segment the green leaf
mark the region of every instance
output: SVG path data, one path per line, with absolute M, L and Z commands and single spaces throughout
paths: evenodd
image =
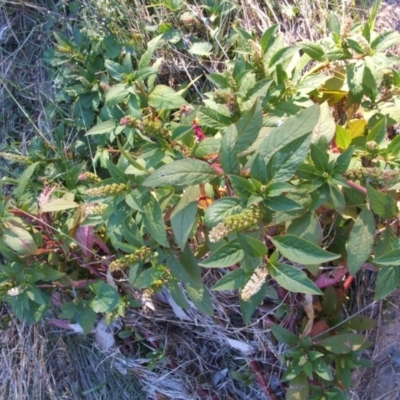
M 253 316 L 254 312 L 258 305 L 260 305 L 263 301 L 266 295 L 267 291 L 267 286 L 265 282 L 257 293 L 252 296 L 251 296 L 249 300 L 245 301 L 242 299 L 240 299 L 240 303 L 243 320 L 246 325 L 250 322 L 251 317 Z
M 347 251 L 347 264 L 350 273 L 354 276 L 370 256 L 374 244 L 375 230 L 375 223 L 373 214 L 366 206 L 360 213 L 352 228 L 349 236 L 349 240 L 346 247 Z
M 230 125 L 232 121 L 231 117 L 219 113 L 215 110 L 205 107 L 201 107 L 197 115 L 199 119 L 201 124 L 208 127 L 216 129 L 222 129 Z
M 318 171 L 323 172 L 325 172 L 329 162 L 329 157 L 327 153 L 323 151 L 316 145 L 312 143 L 310 148 L 310 152 L 311 158 L 314 164 Z
M 336 128 L 336 136 L 335 140 L 338 147 L 344 150 L 348 148 L 350 146 L 352 139 L 350 132 L 339 125 L 337 125 Z
M 262 115 L 261 104 L 258 98 L 254 103 L 251 109 L 242 116 L 236 124 L 237 134 L 238 132 L 238 137 L 235 149 L 237 153 L 241 153 L 250 147 L 258 137 L 263 121 Z
M 204 221 L 207 228 L 211 229 L 230 215 L 239 213 L 243 210 L 240 199 L 235 197 L 227 197 L 220 199 L 213 203 L 206 209 Z
M 274 211 L 281 212 L 287 212 L 289 211 L 302 209 L 303 207 L 294 201 L 282 195 L 283 196 L 280 196 L 268 197 L 264 202 L 267 207 Z
M 90 306 L 94 312 L 99 313 L 106 313 L 111 311 L 118 305 L 120 301 L 120 297 L 116 289 L 102 281 L 99 281 L 89 286 L 96 295 L 90 302 Z
M 267 29 L 262 36 L 260 40 L 260 44 L 263 52 L 264 54 L 266 52 L 268 48 L 270 48 L 275 39 L 275 35 L 279 28 L 279 24 L 274 24 Z
M 147 49 L 140 59 L 138 65 L 138 69 L 141 69 L 145 67 L 148 67 L 150 63 L 154 53 L 159 43 L 163 36 L 162 34 L 149 41 L 147 45 Z
M 364 72 L 365 68 L 365 64 L 364 60 L 359 60 L 354 64 L 350 64 L 346 65 L 347 80 L 349 87 L 350 91 L 355 102 L 360 103 L 364 94 L 362 85 L 363 83 Z
M 213 304 L 209 293 L 207 289 L 203 283 L 199 286 L 192 286 L 189 284 L 185 284 L 186 291 L 190 299 L 196 307 L 200 311 L 212 317 L 214 314 Z
M 207 56 L 211 55 L 212 45 L 211 43 L 207 42 L 197 42 L 192 44 L 188 51 L 192 54 L 202 56 Z
M 182 282 L 191 284 L 193 286 L 201 282 L 201 276 L 200 269 L 194 256 L 190 253 L 190 249 L 186 246 L 185 250 L 181 256 L 181 260 L 179 261 L 173 256 L 170 254 L 168 254 L 167 259 L 167 264 L 173 275 L 181 280 Z
M 117 81 L 121 81 L 123 80 L 126 73 L 125 67 L 111 60 L 107 59 L 106 61 L 105 59 L 104 65 L 107 71 L 110 75 L 111 77 Z
M 97 313 L 90 308 L 90 305 L 86 305 L 81 312 L 77 317 L 77 321 L 82 327 L 84 334 L 87 335 L 93 330 L 97 317 Z
M 46 282 L 52 282 L 57 280 L 65 276 L 65 273 L 60 272 L 49 266 L 45 264 L 40 264 L 35 266 L 35 271 L 43 275 L 44 276 L 40 279 Z
M 184 295 L 182 290 L 178 282 L 174 280 L 170 280 L 168 283 L 168 288 L 173 299 L 176 303 L 178 305 L 185 310 L 189 307 L 186 300 L 186 296 Z
M 221 145 L 221 140 L 213 137 L 208 137 L 199 143 L 197 147 L 194 150 L 194 155 L 199 158 L 203 158 L 207 156 L 212 154 L 216 154 L 220 151 Z
M 222 140 L 221 147 L 221 165 L 223 169 L 226 174 L 239 174 L 240 170 L 240 165 L 237 157 L 237 153 L 235 149 L 238 138 L 238 134 L 237 129 L 235 125 L 231 125 L 226 129 Z
M 373 329 L 377 326 L 377 321 L 373 319 L 363 315 L 354 315 L 344 324 L 348 329 L 361 331 Z
M 364 335 L 358 334 L 347 333 L 343 334 L 340 334 L 323 339 L 316 343 L 329 351 L 335 354 L 347 354 L 354 351 L 358 351 L 369 347 L 372 343 L 368 341 Z
M 314 294 L 319 295 L 323 293 L 307 276 L 304 272 L 292 266 L 285 264 L 277 263 L 276 265 L 272 264 L 267 265 L 268 270 L 273 278 L 276 280 L 279 285 L 288 290 L 295 293 Z
M 298 344 L 299 340 L 299 338 L 293 333 L 287 329 L 282 327 L 278 325 L 272 325 L 271 327 L 271 331 L 274 336 L 278 341 L 280 343 L 281 343 L 292 346 Z
M 313 143 L 318 143 L 321 138 L 325 138 L 328 143 L 332 140 L 335 134 L 336 126 L 335 122 L 333 118 L 331 110 L 327 102 L 325 102 L 320 105 L 320 113 L 318 121 L 313 129 L 312 140 Z
M 163 85 L 157 85 L 152 91 L 149 95 L 148 101 L 150 106 L 151 106 L 158 110 L 164 110 L 162 109 L 169 110 L 179 108 L 183 105 L 188 103 L 183 99 L 183 97 L 178 94 L 171 88 L 167 86 Z
M 18 178 L 18 184 L 14 192 L 15 197 L 16 197 L 18 201 L 25 192 L 26 187 L 30 181 L 31 178 L 36 168 L 39 164 L 39 161 L 28 166 Z
M 252 183 L 248 180 L 240 176 L 233 175 L 229 175 L 229 178 L 233 188 L 236 194 L 241 197 L 246 199 L 251 195 L 256 193 L 256 190 Z
M 117 122 L 113 120 L 108 120 L 97 125 L 90 129 L 86 134 L 86 136 L 91 135 L 95 135 L 99 134 L 110 133 L 115 130 L 117 126 Z
M 395 249 L 381 255 L 378 257 L 374 259 L 374 263 L 379 265 L 390 266 L 400 266 L 400 249 Z
M 240 233 L 238 233 L 238 238 L 240 245 L 246 254 L 247 254 L 252 257 L 262 257 L 266 255 L 268 251 L 268 250 L 265 244 L 259 240 L 256 239 L 250 236 Z
M 183 186 L 191 186 L 208 182 L 217 176 L 217 172 L 206 162 L 194 159 L 185 159 L 181 160 L 178 160 L 163 166 L 156 170 L 153 174 L 146 178 L 142 185 L 152 187 L 159 186 L 174 186 L 178 187 Z
M 340 255 L 329 252 L 322 249 L 314 244 L 295 236 L 289 235 L 271 238 L 271 240 L 282 255 L 288 259 L 294 262 L 307 265 L 308 264 L 319 264 L 340 258 Z
M 395 218 L 399 213 L 396 203 L 392 197 L 385 193 L 380 192 L 380 191 L 375 189 L 367 182 L 367 196 L 371 206 L 373 212 L 385 219 Z
M 323 61 L 325 58 L 325 54 L 323 49 L 322 46 L 316 43 L 308 42 L 302 42 L 301 44 L 300 42 L 301 48 L 306 54 L 307 54 L 314 60 L 319 61 Z
M 331 370 L 324 361 L 324 360 L 320 358 L 312 362 L 312 366 L 315 373 L 316 373 L 322 378 L 329 381 L 333 380 L 332 372 Z
M 328 27 L 330 33 L 334 33 L 335 34 L 340 35 L 341 31 L 341 24 L 339 19 L 335 13 L 334 12 L 330 12 L 329 14 L 327 23 Z
M 62 198 L 53 198 L 43 203 L 40 208 L 39 213 L 61 211 L 73 208 L 78 208 L 79 204 L 71 200 L 66 199 Z
M 179 202 L 174 209 L 171 215 L 171 225 L 174 235 L 175 240 L 181 249 L 184 249 L 187 241 L 195 223 L 196 219 L 195 219 L 197 212 L 197 201 L 193 201 L 190 195 L 190 192 L 186 191 L 181 198 Z
M 366 141 L 374 141 L 379 144 L 382 143 L 386 136 L 387 130 L 387 118 L 388 117 L 384 116 L 375 124 L 369 132 L 367 136 Z
M 154 240 L 163 246 L 169 247 L 169 243 L 167 238 L 162 211 L 158 202 L 151 194 L 149 200 L 143 207 L 144 211 L 143 216 L 143 221 L 146 228 L 149 233 Z
M 388 32 L 386 32 L 380 35 L 373 40 L 371 44 L 371 48 L 377 52 L 382 52 L 395 45 L 400 41 L 400 34 L 396 32 L 392 31 Z
M 286 400 L 308 400 L 310 391 L 309 385 L 309 380 L 307 376 L 303 371 L 299 375 L 290 380 L 290 385 L 286 392 Z
M 307 213 L 307 214 L 293 220 L 287 229 L 287 234 L 297 236 L 317 245 L 318 245 L 322 242 L 323 234 L 319 219 L 315 213 Z
M 242 260 L 245 254 L 240 245 L 237 239 L 233 241 L 227 243 L 219 248 L 209 257 L 205 260 L 198 264 L 207 268 L 225 268 L 234 265 Z
M 8 222 L 4 222 L 4 225 L 2 239 L 5 244 L 20 255 L 26 256 L 36 254 L 38 250 L 37 246 L 33 238 L 29 232 L 20 226 L 14 225 Z
M 352 146 L 348 148 L 336 159 L 334 170 L 334 172 L 338 174 L 342 174 L 347 171 L 347 169 L 350 164 L 351 160 L 355 147 L 356 146 Z
M 396 266 L 387 266 L 389 267 L 384 267 L 379 270 L 376 280 L 375 295 L 375 300 L 380 300 L 386 297 L 394 291 L 398 286 L 400 282 L 400 268 Z
M 249 274 L 242 268 L 238 269 L 230 272 L 223 276 L 210 290 L 233 290 L 243 288 L 249 278 Z
M 155 281 L 159 279 L 163 276 L 165 272 L 161 269 L 153 267 L 152 267 L 143 271 L 135 281 L 134 283 L 134 287 L 142 289 L 149 288 Z
M 129 92 L 125 84 L 119 84 L 112 86 L 106 93 L 105 98 L 105 102 L 108 107 L 110 107 L 114 106 L 118 104 L 126 98 L 129 94 Z

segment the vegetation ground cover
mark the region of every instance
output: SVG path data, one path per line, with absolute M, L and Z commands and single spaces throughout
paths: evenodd
M 396 32 L 374 30 L 380 2 L 373 3 L 368 12 L 345 4 L 259 3 L 206 2 L 201 4 L 169 0 L 161 4 L 104 1 L 80 3 L 26 5 L 18 36 L 12 23 L 4 24 L 5 39 L 2 84 L 4 106 L 3 191 L 0 252 L 5 261 L 1 277 L 2 297 L 18 318 L 35 323 L 54 311 L 53 325 L 72 328 L 78 323 L 87 335 L 96 325 L 100 313 L 117 332 L 118 367 L 139 376 L 150 398 L 348 398 L 353 369 L 369 365 L 361 356 L 370 343 L 362 333 L 375 327 L 375 321 L 362 313 L 369 307 L 354 308 L 353 284 L 370 275 L 377 301 L 393 292 L 399 283 L 397 226 L 398 154 L 398 57 L 389 51 L 400 41 Z M 38 39 L 39 52 L 27 52 L 22 37 L 29 41 L 30 11 L 40 22 L 41 33 L 55 31 L 55 45 L 46 33 L 47 47 Z M 47 65 L 43 81 L 30 69 L 21 69 L 20 80 L 7 78 L 7 60 Z M 5 3 L 4 21 L 17 20 L 15 3 Z M 20 134 L 22 115 L 30 130 Z M 16 82 L 32 81 L 39 85 L 19 87 Z

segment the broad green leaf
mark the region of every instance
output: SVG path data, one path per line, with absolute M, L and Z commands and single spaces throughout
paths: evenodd
M 268 251 L 268 250 L 265 244 L 259 240 L 252 237 L 251 236 L 240 233 L 238 233 L 238 238 L 240 245 L 246 254 L 247 254 L 252 257 L 262 257 L 266 255 Z
M 190 252 L 190 249 L 186 248 L 185 249 L 179 262 L 172 254 L 168 254 L 167 259 L 167 264 L 173 275 L 178 278 L 184 283 L 188 283 L 194 286 L 200 282 L 201 282 L 201 276 L 200 269 L 197 264 L 197 261 L 194 257 Z
M 348 329 L 361 331 L 373 329 L 377 326 L 377 321 L 373 319 L 363 315 L 354 315 L 344 324 Z
M 337 35 L 340 35 L 341 31 L 341 24 L 339 19 L 335 13 L 333 12 L 329 12 L 328 20 L 327 22 L 328 28 L 330 33 L 333 33 Z
M 340 334 L 333 336 L 317 341 L 317 344 L 323 347 L 329 351 L 335 354 L 347 354 L 351 352 L 358 351 L 369 347 L 372 343 L 368 341 L 364 335 L 358 334 L 348 333 Z
M 196 220 L 197 208 L 197 201 L 193 201 L 190 195 L 190 191 L 186 191 L 181 198 L 179 202 L 174 209 L 171 215 L 171 225 L 174 235 L 175 240 L 181 249 L 184 249 L 187 241 L 192 230 Z
M 182 309 L 186 310 L 188 307 L 187 301 L 186 300 L 186 296 L 184 295 L 182 290 L 178 282 L 172 279 L 168 283 L 168 288 L 173 300 L 175 301 L 177 305 L 179 305 Z
M 88 305 L 84 307 L 82 311 L 77 315 L 76 319 L 77 321 L 81 326 L 85 335 L 87 335 L 93 330 L 97 317 L 97 313 L 91 309 L 89 303 Z
M 36 254 L 38 249 L 36 244 L 33 238 L 29 232 L 23 228 L 12 224 L 8 222 L 4 222 L 4 226 L 2 234 L 2 241 L 9 247 L 20 255 L 23 256 L 32 255 Z
M 108 107 L 110 107 L 114 106 L 118 104 L 126 98 L 129 94 L 129 92 L 125 84 L 117 84 L 113 86 L 106 92 L 105 98 L 105 102 Z
M 373 214 L 366 206 L 360 213 L 351 230 L 346 248 L 347 248 L 347 264 L 350 273 L 354 276 L 370 256 L 374 244 L 375 230 L 375 223 Z
M 282 147 L 269 158 L 264 158 L 267 163 L 267 173 L 268 177 L 271 182 L 283 182 L 289 180 L 294 174 L 299 166 L 305 159 L 308 153 L 311 137 L 310 133 L 305 135 L 294 140 Z
M 322 136 L 326 139 L 328 143 L 332 140 L 335 134 L 336 126 L 335 122 L 332 115 L 328 102 L 325 102 L 320 105 L 320 114 L 317 123 L 313 129 L 312 139 L 311 139 L 313 143 L 317 143 Z
M 167 86 L 163 85 L 157 85 L 152 91 L 149 95 L 148 101 L 151 106 L 158 110 L 164 110 L 162 109 L 169 110 L 179 108 L 183 105 L 187 103 L 183 97 L 178 94 L 171 88 Z
M 310 390 L 309 385 L 309 379 L 305 373 L 306 372 L 302 372 L 297 376 L 290 380 L 290 385 L 286 392 L 286 400 L 309 400 L 309 394 Z
M 71 200 L 66 199 L 62 198 L 54 198 L 47 201 L 46 201 L 42 204 L 40 208 L 39 213 L 61 211 L 73 208 L 78 208 L 79 204 Z
M 156 170 L 153 174 L 146 178 L 142 185 L 152 187 L 159 186 L 174 186 L 178 187 L 183 186 L 191 186 L 208 182 L 217 176 L 217 172 L 206 162 L 194 159 L 185 159 L 181 160 L 178 160 L 163 166 Z
M 352 139 L 350 132 L 339 125 L 337 125 L 336 128 L 336 135 L 335 140 L 338 147 L 343 150 L 347 149 L 350 146 Z
M 210 108 L 205 107 L 201 107 L 197 115 L 199 119 L 201 124 L 208 127 L 216 129 L 222 129 L 232 124 L 232 119 L 227 116 L 217 112 L 217 111 Z
M 311 142 L 310 151 L 311 158 L 314 164 L 318 171 L 323 172 L 325 172 L 328 166 L 329 162 L 329 158 L 328 154 L 324 151 L 320 149 L 320 147 L 312 143 Z
M 118 305 L 120 301 L 120 297 L 116 289 L 102 281 L 99 281 L 89 286 L 96 295 L 90 302 L 90 306 L 94 312 L 99 313 L 106 313 L 111 311 Z
M 207 42 L 197 42 L 192 44 L 188 51 L 192 54 L 202 56 L 207 56 L 211 55 L 212 45 L 211 43 Z
M 167 237 L 164 222 L 164 218 L 159 204 L 157 200 L 150 194 L 149 201 L 143 206 L 144 212 L 142 215 L 144 224 L 147 230 L 150 234 L 153 239 L 154 240 L 163 246 L 169 247 L 169 243 Z
M 350 64 L 346 65 L 347 80 L 349 87 L 351 93 L 353 98 L 356 103 L 360 103 L 362 99 L 363 95 L 363 86 L 362 86 L 365 68 L 365 64 L 364 60 L 359 60 L 354 64 Z
M 209 155 L 216 154 L 220 151 L 221 145 L 221 140 L 213 137 L 208 137 L 197 145 L 194 150 L 194 155 L 199 158 L 204 158 Z
M 279 27 L 278 23 L 274 25 L 270 26 L 263 34 L 260 40 L 260 44 L 263 52 L 264 54 L 266 52 L 268 48 L 270 48 L 274 40 L 276 32 L 277 32 L 279 28 Z
M 400 152 L 400 136 L 396 136 L 389 144 L 386 150 L 388 154 L 390 154 L 394 156 L 399 156 Z
M 272 325 L 271 327 L 271 331 L 275 338 L 281 343 L 292 346 L 298 344 L 299 340 L 299 338 L 293 333 L 287 329 L 282 327 L 278 325 Z
M 117 81 L 121 81 L 123 80 L 126 73 L 125 67 L 111 60 L 107 59 L 106 61 L 105 59 L 104 65 L 107 71 L 110 75 L 111 77 Z
M 40 162 L 35 162 L 27 167 L 23 172 L 18 178 L 18 184 L 14 192 L 15 197 L 16 197 L 18 201 L 25 192 L 26 187 L 28 184 L 35 170 L 39 163 Z
M 240 153 L 244 151 L 250 147 L 258 137 L 263 121 L 262 115 L 261 104 L 259 100 L 256 100 L 251 109 L 242 116 L 236 124 L 237 134 L 238 132 L 238 137 L 235 148 L 236 152 Z
M 243 210 L 240 199 L 235 197 L 227 197 L 220 199 L 213 203 L 206 209 L 204 221 L 207 228 L 211 229 L 230 215 L 239 213 Z
M 295 236 L 289 235 L 279 236 L 271 238 L 271 240 L 282 255 L 291 261 L 302 264 L 319 264 L 340 258 L 340 254 L 334 254 L 324 250 L 314 244 Z
M 213 304 L 208 290 L 204 284 L 203 285 L 200 280 L 200 285 L 192 286 L 189 284 L 185 284 L 186 291 L 190 299 L 196 307 L 200 311 L 208 315 L 213 316 L 214 314 Z
M 97 125 L 90 129 L 86 134 L 87 135 L 95 135 L 99 134 L 110 133 L 115 130 L 117 126 L 117 122 L 113 120 L 108 120 Z
M 140 59 L 138 65 L 138 69 L 141 69 L 149 66 L 154 53 L 159 43 L 163 36 L 162 34 L 147 42 L 147 49 Z
M 276 265 L 272 264 L 268 264 L 267 267 L 273 279 L 275 279 L 279 285 L 288 290 L 295 293 L 314 294 L 318 295 L 322 294 L 321 290 L 310 280 L 304 272 L 292 266 L 285 264 L 277 263 Z
M 296 53 L 298 52 L 299 48 L 298 46 L 290 46 L 279 49 L 274 55 L 273 55 L 269 61 L 268 66 L 270 68 L 274 67 L 277 63 L 281 64 L 287 59 L 291 57 Z
M 233 290 L 243 288 L 243 287 L 249 278 L 249 274 L 242 268 L 229 272 L 220 279 L 210 290 Z
M 382 52 L 395 45 L 400 41 L 400 34 L 396 32 L 392 31 L 388 32 L 386 32 L 380 35 L 373 40 L 371 44 L 371 48 L 377 52 Z
M 369 132 L 367 136 L 366 141 L 374 141 L 379 144 L 385 139 L 387 132 L 387 117 L 385 116 L 379 120 L 372 128 Z
M 334 172 L 338 174 L 342 174 L 347 171 L 347 169 L 350 164 L 351 160 L 355 147 L 356 146 L 352 146 L 348 148 L 336 159 L 334 170 Z
M 235 192 L 238 196 L 246 199 L 253 194 L 256 194 L 256 190 L 253 184 L 248 180 L 240 176 L 234 175 L 229 175 L 229 178 L 232 186 Z
M 297 236 L 317 245 L 321 244 L 323 236 L 323 232 L 320 223 L 319 218 L 313 213 L 308 213 L 305 215 L 297 218 L 292 221 L 287 229 L 287 234 Z
M 134 286 L 137 288 L 143 289 L 151 287 L 151 286 L 155 281 L 159 279 L 164 275 L 165 271 L 162 270 L 154 267 L 152 267 L 143 271 L 134 282 Z
M 321 357 L 313 362 L 312 363 L 313 370 L 322 378 L 329 381 L 333 380 L 333 377 L 331 369 L 330 369 Z
M 278 196 L 270 197 L 266 198 L 264 202 L 267 207 L 274 211 L 282 212 L 286 212 L 294 210 L 298 210 L 303 208 L 303 206 L 288 198 L 285 196 L 282 195 Z
M 267 291 L 267 285 L 265 282 L 257 293 L 252 296 L 251 296 L 249 300 L 245 301 L 242 299 L 240 299 L 240 304 L 243 320 L 245 324 L 249 323 L 252 316 L 253 316 L 254 312 L 258 305 L 260 305 L 263 301 L 266 295 Z
M 211 256 L 204 260 L 198 264 L 202 266 L 208 268 L 225 268 L 234 265 L 242 260 L 245 254 L 237 240 L 227 243 L 216 250 Z
M 367 196 L 371 206 L 373 212 L 385 219 L 395 218 L 398 215 L 399 211 L 397 207 L 396 203 L 393 198 L 389 195 L 373 188 L 368 182 L 367 184 Z
M 301 49 L 307 54 L 314 60 L 319 61 L 323 61 L 325 58 L 324 50 L 323 50 L 322 46 L 316 43 L 308 42 L 301 42 L 300 45 L 301 45 Z
M 346 206 L 346 202 L 344 196 L 342 192 L 338 186 L 334 184 L 329 184 L 329 189 L 330 201 L 335 209 L 339 210 L 343 210 Z
M 226 129 L 222 140 L 221 147 L 221 165 L 223 169 L 226 174 L 239 174 L 240 170 L 240 165 L 238 160 L 237 153 L 235 149 L 238 138 L 238 134 L 237 129 L 235 125 L 231 125 Z
M 375 299 L 380 300 L 386 297 L 393 292 L 397 288 L 400 283 L 400 268 L 397 266 L 388 266 L 380 269 L 377 276 L 376 280 L 375 293 Z
M 374 259 L 374 263 L 379 264 L 377 265 L 392 266 L 400 266 L 400 249 L 395 249 L 379 256 Z

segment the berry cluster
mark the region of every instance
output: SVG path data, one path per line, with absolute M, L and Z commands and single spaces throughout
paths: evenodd
M 92 196 L 98 197 L 111 196 L 115 196 L 122 193 L 126 192 L 127 188 L 128 187 L 124 184 L 119 184 L 113 183 L 115 184 L 104 185 L 104 186 L 88 189 L 86 192 L 87 195 Z
M 26 164 L 30 164 L 31 162 L 30 158 L 28 157 L 15 154 L 11 153 L 4 152 L 0 152 L 0 157 L 1 157 L 6 160 L 14 162 L 22 163 Z
M 139 261 L 147 259 L 151 253 L 151 249 L 146 247 L 142 247 L 132 254 L 128 254 L 119 259 L 113 261 L 109 266 L 110 271 L 118 271 L 122 270 Z
M 254 295 L 259 292 L 261 288 L 264 283 L 266 278 L 268 275 L 268 270 L 263 266 L 261 266 L 256 269 L 244 287 L 241 292 L 241 297 L 243 301 L 247 301 Z
M 249 43 L 253 51 L 252 57 L 254 73 L 257 81 L 260 81 L 266 78 L 265 68 L 264 66 L 263 55 L 260 47 L 259 44 L 252 40 L 249 40 Z
M 96 174 L 89 172 L 84 172 L 78 176 L 78 179 L 81 181 L 86 181 L 90 183 L 98 183 L 102 180 Z
M 261 214 L 260 210 L 256 206 L 252 206 L 252 207 L 238 214 L 231 215 L 227 217 L 221 222 L 212 229 L 209 234 L 209 240 L 212 242 L 216 242 L 227 236 L 230 233 L 243 231 L 251 228 L 258 224 Z

